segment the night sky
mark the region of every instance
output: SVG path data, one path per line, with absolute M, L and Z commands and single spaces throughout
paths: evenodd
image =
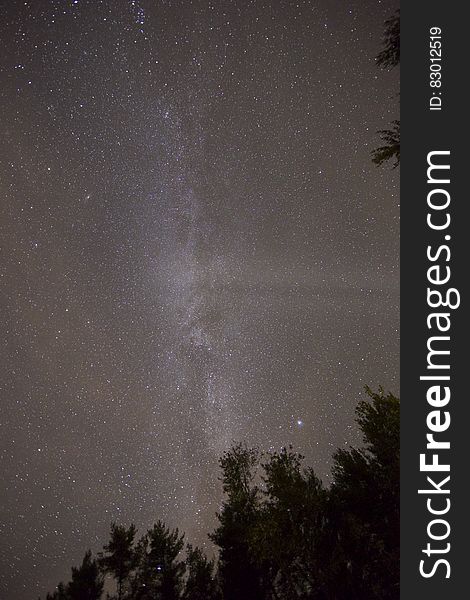
M 359 440 L 352 416 L 366 384 L 398 393 L 399 169 L 371 164 L 370 151 L 381 143 L 376 133 L 398 117 L 398 73 L 379 70 L 374 58 L 381 48 L 383 23 L 398 6 L 392 1 L 179 0 L 36 0 L 1 2 L 1 202 L 1 459 L 2 463 L 0 597 L 9 600 L 34 600 L 67 577 L 89 547 L 96 552 L 107 540 L 110 522 L 136 523 L 141 534 L 159 518 L 187 532 L 187 540 L 212 549 L 205 534 L 212 529 L 221 500 L 217 458 L 235 440 L 271 451 L 291 442 L 327 482 L 333 449 Z

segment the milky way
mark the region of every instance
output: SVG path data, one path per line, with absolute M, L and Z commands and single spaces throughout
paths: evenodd
M 376 132 L 398 117 L 398 73 L 379 70 L 374 59 L 380 48 L 384 20 L 394 13 L 396 2 L 375 0 L 298 2 L 266 1 L 37 0 L 4 3 L 1 26 L 2 148 L 0 152 L 2 321 L 1 442 L 3 481 L 0 566 L 2 598 L 24 600 L 44 595 L 78 563 L 88 547 L 97 552 L 106 541 L 110 521 L 135 522 L 141 532 L 159 518 L 186 531 L 188 541 L 211 548 L 207 538 L 221 500 L 217 458 L 234 441 L 243 441 L 267 451 L 292 443 L 327 482 L 333 449 L 359 441 L 352 416 L 365 384 L 398 392 L 398 170 L 372 165 L 370 153 L 379 143 Z

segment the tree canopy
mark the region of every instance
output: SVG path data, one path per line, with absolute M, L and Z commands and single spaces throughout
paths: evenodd
M 207 557 L 201 548 L 184 543 L 184 535 L 159 521 L 136 541 L 136 527 L 111 524 L 110 538 L 95 560 L 88 550 L 80 567 L 72 568 L 71 582 L 59 584 L 53 594 L 48 594 L 45 600 L 99 600 L 103 598 L 104 578 L 109 577 L 114 583 L 114 591 L 107 600 L 304 600 L 390 600 L 399 598 L 399 399 L 380 388 L 376 393 L 366 387 L 367 399 L 359 402 L 356 411 L 356 421 L 364 439 L 361 447 L 339 448 L 333 456 L 332 483 L 326 487 L 301 455 L 290 446 L 275 452 L 262 453 L 243 444 L 234 444 L 219 460 L 224 497 L 216 529 L 209 536 L 219 551 L 216 559 Z
M 389 70 L 398 66 L 400 62 L 400 12 L 398 9 L 395 14 L 384 23 L 384 32 L 381 51 L 376 57 L 376 63 L 379 67 Z M 396 168 L 400 162 L 400 120 L 394 120 L 391 127 L 377 131 L 383 144 L 372 151 L 372 160 L 376 165 L 380 165 L 389 160 L 393 160 L 393 168 Z

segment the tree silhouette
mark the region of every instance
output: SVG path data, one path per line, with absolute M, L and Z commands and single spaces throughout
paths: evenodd
M 92 559 L 91 551 L 89 550 L 85 554 L 81 567 L 72 567 L 72 578 L 66 589 L 67 598 L 70 600 L 100 600 L 103 589 L 103 578 L 101 574 L 96 560 Z
M 197 547 L 193 548 L 189 543 L 187 546 L 186 560 L 187 578 L 183 595 L 181 600 L 220 600 L 220 595 L 217 581 L 215 577 L 215 564 L 213 560 L 208 560 L 202 550 Z
M 103 547 L 104 552 L 99 554 L 99 565 L 104 574 L 110 574 L 115 578 L 117 586 L 117 599 L 121 600 L 127 596 L 130 575 L 137 563 L 137 558 L 134 546 L 134 539 L 136 534 L 136 530 L 135 526 L 131 524 L 129 528 L 113 523 L 111 525 L 111 538 L 108 544 Z
M 104 575 L 113 575 L 119 600 L 396 600 L 399 594 L 399 399 L 380 388 L 377 393 L 365 388 L 369 399 L 359 402 L 356 411 L 356 421 L 363 435 L 362 447 L 337 450 L 333 457 L 332 485 L 325 488 L 311 467 L 304 467 L 304 457 L 289 447 L 262 457 L 258 451 L 237 443 L 220 458 L 224 499 L 217 527 L 210 537 L 219 548 L 218 564 L 208 559 L 200 548 L 187 545 L 185 558 L 181 556 L 184 545 L 184 536 L 159 521 L 135 544 L 136 527 L 112 524 L 110 540 L 96 562 L 87 551 L 80 567 L 72 568 L 72 580 L 66 585 L 60 583 L 52 594 L 47 595 L 46 600 L 99 600 L 102 596 Z
M 179 600 L 183 585 L 183 576 L 185 569 L 185 563 L 177 558 L 184 545 L 184 535 L 180 535 L 178 529 L 170 531 L 160 519 L 140 540 L 136 548 L 137 566 L 136 573 L 132 585 L 132 598 L 136 600 Z
M 269 455 L 267 462 L 263 465 L 265 489 L 263 493 L 264 498 L 252 539 L 252 551 L 269 574 L 270 586 L 267 597 L 285 599 L 311 597 L 321 597 L 312 595 L 312 590 L 321 588 L 318 578 L 321 572 L 318 557 L 318 541 L 321 537 L 323 526 L 323 509 L 326 493 L 321 482 L 311 469 L 303 469 L 302 464 L 304 457 L 294 451 L 289 447 Z
M 397 10 L 395 14 L 385 22 L 385 27 L 383 41 L 383 49 L 376 57 L 376 62 L 378 66 L 384 69 L 392 69 L 400 64 L 400 10 Z M 400 162 L 400 120 L 394 120 L 390 129 L 385 129 L 378 131 L 383 145 L 372 151 L 372 160 L 377 166 L 389 160 L 394 160 L 393 168 L 396 168 Z
M 224 453 L 219 462 L 222 472 L 223 491 L 227 495 L 221 511 L 218 515 L 219 525 L 209 538 L 219 547 L 219 574 L 224 600 L 238 600 L 242 598 L 248 600 L 258 600 L 264 597 L 263 586 L 263 577 L 253 559 L 250 549 L 250 538 L 251 532 L 257 521 L 258 515 L 258 487 L 252 484 L 259 459 L 258 450 L 250 449 L 241 444 L 237 444 L 228 451 Z
M 389 160 L 394 160 L 393 168 L 395 168 L 400 164 L 400 121 L 396 120 L 391 124 L 393 125 L 392 129 L 385 129 L 378 132 L 384 145 L 379 147 L 372 152 L 373 155 L 372 160 L 375 164 L 380 165 Z
M 335 517 L 330 521 L 335 524 L 336 536 L 341 547 L 337 555 L 342 557 L 343 572 L 347 572 L 349 589 L 357 598 L 390 599 L 398 597 L 399 577 L 399 400 L 391 394 L 385 395 L 381 388 L 377 394 L 367 388 L 367 393 L 373 402 L 360 401 L 356 411 L 358 423 L 363 433 L 364 447 L 359 449 L 338 450 L 334 456 L 333 475 L 334 479 L 330 494 L 330 514 Z
M 46 596 L 46 600 L 68 600 L 69 596 L 67 594 L 66 587 L 64 583 L 60 582 L 57 586 L 56 590 L 51 594 L 49 592 Z
M 383 47 L 382 51 L 377 55 L 376 60 L 377 65 L 385 69 L 390 69 L 396 67 L 400 62 L 400 10 L 398 9 L 392 17 L 385 21 L 383 41 L 382 43 Z

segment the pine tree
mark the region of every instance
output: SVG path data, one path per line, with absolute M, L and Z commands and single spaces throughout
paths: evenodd
M 183 600 L 220 600 L 220 595 L 218 589 L 218 585 L 215 576 L 215 565 L 213 560 L 208 560 L 201 549 L 197 547 L 193 548 L 189 543 L 187 549 L 186 561 L 187 577 L 184 592 L 182 596 Z
M 377 65 L 385 69 L 390 69 L 396 67 L 400 62 L 400 10 L 397 10 L 393 16 L 386 21 L 384 26 L 383 43 L 382 41 L 383 48 L 381 52 L 377 55 L 376 60 Z
M 104 574 L 110 574 L 115 578 L 117 587 L 117 599 L 121 600 L 127 596 L 130 575 L 136 565 L 136 555 L 134 547 L 134 540 L 136 533 L 136 528 L 132 523 L 129 528 L 112 523 L 111 526 L 111 538 L 108 544 L 103 547 L 104 552 L 99 554 L 99 565 Z
M 137 545 L 136 554 L 138 563 L 132 586 L 133 594 L 132 598 L 136 600 L 179 600 L 183 586 L 183 577 L 185 569 L 185 563 L 177 558 L 184 546 L 184 535 L 180 535 L 178 529 L 170 531 L 162 521 L 158 521 L 141 539 Z
M 385 27 L 383 39 L 383 48 L 376 58 L 376 62 L 378 66 L 384 69 L 392 69 L 398 66 L 400 62 L 400 12 L 398 9 L 395 14 L 385 22 Z M 380 130 L 379 133 L 381 140 L 384 144 L 372 151 L 372 160 L 377 166 L 389 160 L 394 160 L 393 167 L 397 167 L 400 162 L 400 120 L 393 120 L 391 128 Z
M 68 600 L 69 597 L 68 597 L 65 584 L 61 581 L 57 586 L 56 590 L 51 594 L 49 592 L 46 597 L 46 600 Z
M 103 589 L 103 579 L 100 573 L 97 562 L 92 558 L 91 551 L 86 551 L 81 567 L 72 567 L 72 579 L 67 587 L 66 592 L 68 600 L 100 600 Z

